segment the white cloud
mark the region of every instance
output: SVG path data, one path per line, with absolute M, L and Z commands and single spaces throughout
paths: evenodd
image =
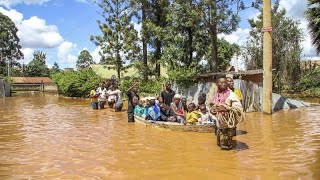
M 23 63 L 26 64 L 28 64 L 31 60 L 32 62 L 34 50 L 30 48 L 22 48 L 21 51 L 23 52 L 24 56 Z
M 18 30 L 17 34 L 20 39 L 20 43 L 23 48 L 53 48 L 59 46 L 63 41 L 63 39 L 61 35 L 60 35 L 57 27 L 53 25 L 47 25 L 45 20 L 39 18 L 35 16 L 31 17 L 30 19 L 24 20 L 23 18 L 23 14 L 15 10 L 7 10 L 1 7 L 0 8 L 0 12 L 1 12 L 9 17 L 15 24 L 18 29 Z
M 99 63 L 101 58 L 100 54 L 99 56 L 99 52 L 101 49 L 100 45 L 99 47 L 95 48 L 91 53 L 90 51 L 91 56 L 92 54 L 93 60 L 95 63 Z
M 88 4 L 89 4 L 88 0 L 74 0 L 77 2 Z
M 30 18 L 30 19 L 22 21 L 21 25 L 18 26 L 19 30 L 17 34 L 21 40 L 21 44 L 23 47 L 38 48 L 53 48 L 58 46 L 63 42 L 63 38 L 62 37 L 59 33 L 57 27 L 53 25 L 46 25 L 46 21 L 35 16 L 34 16 Z
M 237 31 L 234 32 L 228 35 L 223 34 L 219 34 L 218 36 L 219 38 L 223 38 L 230 43 L 235 43 L 239 45 L 243 45 L 246 41 L 249 36 L 250 29 L 246 28 L 247 29 L 238 28 Z
M 2 5 L 9 8 L 15 5 L 20 4 L 24 4 L 28 5 L 35 4 L 41 5 L 45 3 L 51 1 L 49 0 L 0 0 L 0 5 Z
M 300 21 L 300 25 L 299 26 L 302 30 L 304 35 L 304 39 L 302 43 L 303 50 L 301 55 L 302 59 L 320 59 L 320 58 L 316 53 L 315 47 L 313 46 L 308 28 L 308 22 L 306 18 L 305 12 L 308 8 L 307 1 L 305 0 L 280 0 L 279 5 L 280 3 L 280 8 L 285 8 L 286 10 L 287 16 L 295 19 Z
M 61 68 L 62 67 L 70 67 L 74 68 L 75 66 L 76 60 L 77 62 L 77 57 L 74 55 L 72 55 L 72 52 L 76 49 L 77 45 L 71 42 L 67 41 L 64 41 L 58 48 L 58 54 L 57 52 L 58 63 L 59 65 L 62 64 Z

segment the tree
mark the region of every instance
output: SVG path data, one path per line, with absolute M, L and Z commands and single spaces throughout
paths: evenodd
M 80 53 L 79 57 L 78 55 L 78 61 L 77 59 L 76 65 L 77 69 L 79 69 L 80 70 L 88 67 L 92 64 L 94 64 L 93 58 L 92 57 L 90 53 L 86 50 L 82 50 Z
M 306 12 L 307 18 L 309 22 L 308 27 L 310 31 L 312 40 L 312 44 L 316 47 L 318 55 L 320 52 L 320 4 L 319 0 L 308 0 L 308 5 L 309 7 L 307 11 Z
M 35 51 L 33 54 L 34 58 L 33 59 L 28 65 L 26 69 L 26 75 L 30 77 L 48 77 L 49 75 L 49 70 L 46 65 L 45 63 L 46 59 L 46 55 L 44 52 L 40 51 Z
M 19 39 L 17 35 L 17 33 L 18 29 L 16 27 L 14 23 L 9 17 L 4 15 L 0 12 L 0 74 L 5 74 L 7 68 L 6 65 L 6 60 L 10 60 L 10 65 L 12 66 L 20 64 L 15 60 L 22 59 L 24 54 L 20 51 L 21 47 L 19 44 Z
M 210 38 L 210 56 L 209 60 L 210 70 L 214 72 L 218 70 L 217 68 L 219 63 L 218 60 L 218 49 L 217 42 L 218 40 L 217 35 L 220 33 L 229 34 L 236 30 L 237 27 L 240 20 L 238 13 L 239 11 L 245 9 L 244 3 L 240 0 L 202 0 L 199 2 L 202 7 L 201 11 L 202 13 L 203 22 L 206 28 L 208 34 Z
M 54 62 L 54 63 L 51 69 L 50 74 L 51 75 L 55 74 L 56 73 L 60 72 L 60 70 L 59 66 L 57 62 Z
M 99 27 L 104 35 L 100 36 L 91 36 L 91 39 L 96 45 L 101 47 L 100 55 L 102 56 L 101 63 L 107 63 L 112 64 L 117 71 L 117 75 L 120 80 L 120 72 L 127 68 L 123 65 L 126 59 L 132 61 L 138 60 L 141 55 L 140 48 L 138 44 L 138 35 L 131 20 L 134 12 L 132 7 L 130 5 L 126 0 L 101 0 L 98 4 L 102 10 L 102 17 L 104 18 L 104 22 L 98 21 Z
M 272 9 L 272 25 L 274 30 L 272 33 L 273 50 L 272 48 L 272 62 L 273 66 L 272 68 L 276 70 L 273 76 L 273 81 L 274 89 L 278 92 L 285 88 L 296 88 L 294 86 L 299 82 L 300 76 L 300 57 L 301 51 L 302 31 L 298 28 L 299 22 L 293 19 L 286 17 L 286 13 L 285 9 L 279 9 L 279 0 L 275 2 L 275 3 Z M 263 24 L 262 19 L 262 9 L 260 9 L 261 13 L 256 20 L 250 19 L 249 22 L 252 28 L 250 32 L 250 37 L 243 48 L 243 56 L 246 61 L 246 65 L 247 69 L 257 69 L 263 67 L 263 53 L 262 44 L 263 34 L 261 30 Z
M 163 59 L 165 59 L 168 65 L 172 68 L 178 65 L 187 68 L 197 65 L 203 58 L 206 51 L 206 47 L 209 46 L 206 33 L 203 32 L 204 26 L 202 22 L 200 10 L 200 6 L 193 1 L 195 0 L 190 0 L 186 1 L 182 0 L 176 0 L 169 6 L 169 10 L 171 13 L 167 15 L 167 24 L 165 30 L 165 35 L 163 38 Z

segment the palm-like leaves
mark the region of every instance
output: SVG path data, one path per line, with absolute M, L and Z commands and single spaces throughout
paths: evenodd
M 309 22 L 308 27 L 310 31 L 312 40 L 312 43 L 316 48 L 318 55 L 320 52 L 320 1 L 318 0 L 308 0 L 308 4 L 309 8 L 306 12 L 307 18 Z

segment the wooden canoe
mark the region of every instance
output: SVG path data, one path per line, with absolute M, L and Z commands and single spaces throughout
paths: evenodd
M 185 125 L 178 123 L 173 122 L 155 121 L 150 121 L 138 116 L 134 116 L 135 120 L 135 122 L 141 123 L 146 125 L 146 126 L 158 128 L 168 129 L 173 131 L 190 132 L 211 133 L 213 133 L 215 128 L 215 125 Z

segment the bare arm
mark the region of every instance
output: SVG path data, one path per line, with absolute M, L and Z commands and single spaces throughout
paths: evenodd
M 132 85 L 134 86 L 132 86 L 126 91 L 128 95 L 129 93 L 130 95 L 131 90 L 135 87 L 137 86 L 137 82 L 136 82 Z

